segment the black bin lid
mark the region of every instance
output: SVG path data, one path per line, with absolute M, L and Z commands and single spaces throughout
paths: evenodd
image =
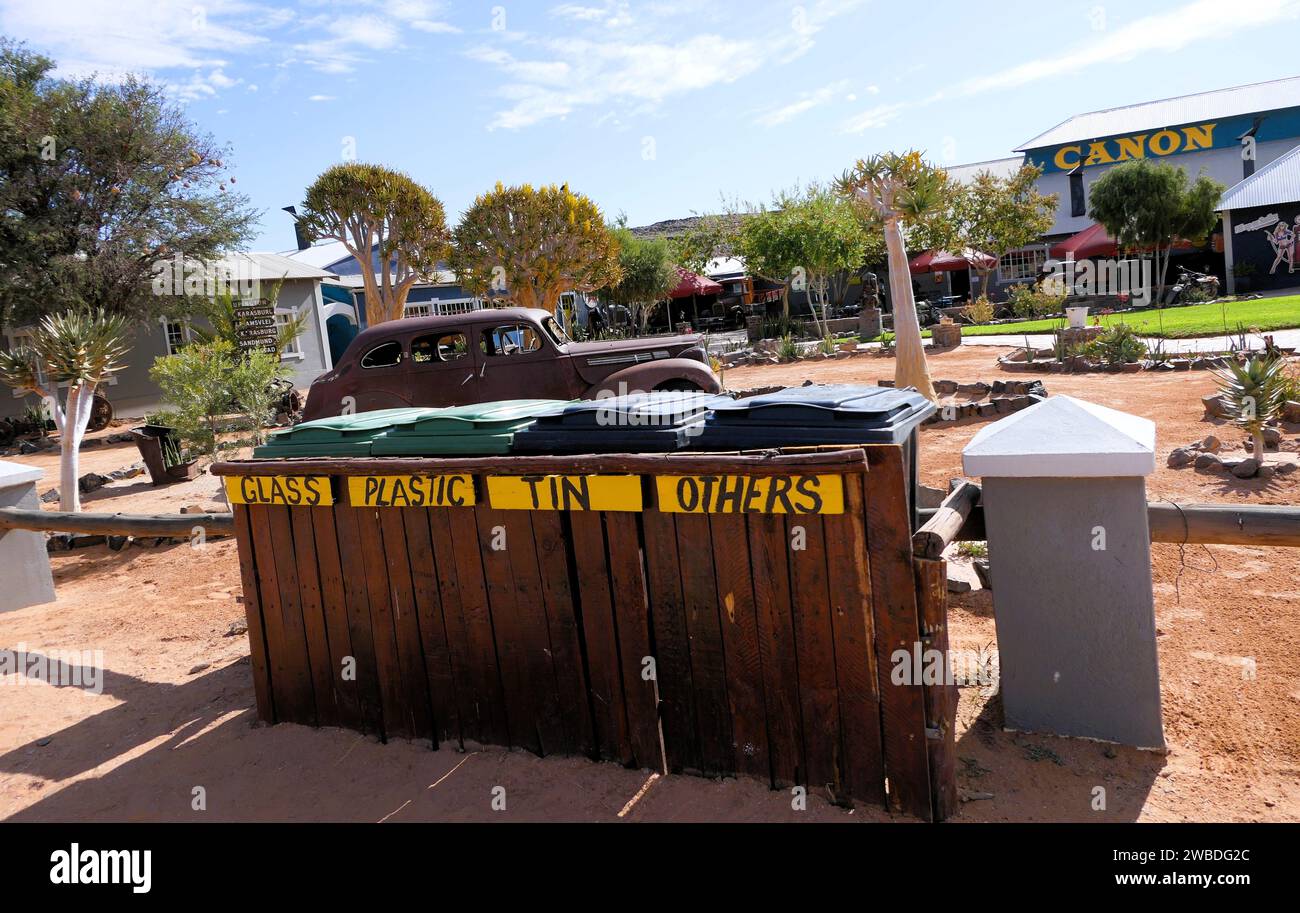
M 537 430 L 562 428 L 612 430 L 668 428 L 696 421 L 707 411 L 721 405 L 734 402 L 729 396 L 694 391 L 652 391 L 632 393 L 571 403 L 555 414 L 539 417 L 535 426 Z

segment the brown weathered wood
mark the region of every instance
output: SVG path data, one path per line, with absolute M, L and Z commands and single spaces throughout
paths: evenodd
M 793 542 L 788 554 L 790 573 L 802 724 L 802 736 L 808 788 L 835 802 L 844 802 L 847 798 L 841 771 L 841 728 L 827 572 L 823 518 L 819 516 L 787 517 L 787 540 Z M 804 548 L 793 548 L 796 538 L 801 539 Z
M 596 726 L 595 731 L 596 743 L 602 757 L 630 764 L 634 755 L 628 730 L 621 670 L 622 659 L 618 650 L 611 586 L 611 576 L 602 515 L 596 512 L 574 511 L 568 515 L 577 573 L 577 588 L 585 641 L 589 683 Z
M 276 722 L 267 646 L 264 628 L 262 602 L 247 508 L 242 505 L 234 505 L 233 518 L 237 532 L 237 548 L 240 564 L 242 591 L 248 630 L 247 634 L 250 647 L 250 664 L 252 669 L 255 699 L 259 720 L 270 723 Z
M 669 772 L 701 771 L 700 753 L 696 727 L 689 643 L 682 597 L 682 583 L 673 516 L 656 510 L 646 510 L 642 517 L 650 612 L 655 642 L 656 683 L 667 765 Z
M 981 493 L 980 487 L 973 482 L 962 482 L 947 496 L 936 510 L 912 536 L 913 553 L 919 558 L 939 559 L 946 547 L 954 541 L 964 526 Z
M 310 663 L 297 579 L 292 532 L 287 507 L 267 507 L 261 517 L 250 514 L 257 551 L 259 573 L 274 566 L 274 580 L 278 595 L 278 624 L 275 650 L 283 661 L 282 681 L 284 700 L 277 691 L 277 707 L 281 720 L 315 726 L 317 721 Z
M 298 459 L 221 462 L 213 465 L 209 470 L 216 476 L 322 475 L 341 476 L 461 472 L 517 474 L 550 473 L 637 473 L 682 474 L 733 473 L 759 475 L 782 475 L 794 472 L 859 473 L 867 471 L 861 448 L 785 453 L 766 451 L 744 454 L 680 453 L 666 454 L 601 454 L 597 455 L 432 458 L 391 457 Z
M 645 569 L 637 514 L 626 512 L 607 512 L 604 517 L 610 564 L 612 601 L 618 641 L 628 732 L 636 767 L 661 771 L 664 763 L 654 682 L 646 676 L 647 660 L 652 657 Z
M 511 745 L 499 661 L 497 653 L 481 554 L 477 547 L 478 533 L 474 514 L 477 509 L 444 508 L 449 526 L 449 549 L 456 571 L 457 588 L 467 646 L 466 650 L 471 686 L 467 701 L 462 704 L 462 720 L 472 719 L 472 726 L 465 722 L 467 740 L 473 730 L 475 740 L 484 744 Z M 439 549 L 439 554 L 443 561 L 448 553 Z
M 308 508 L 288 508 L 293 540 L 293 555 L 300 596 L 300 603 L 312 679 L 317 721 L 321 726 L 335 726 L 339 724 L 340 716 L 334 693 L 331 659 L 321 594 L 319 564 L 310 512 Z
M 456 704 L 456 714 L 459 721 L 462 748 L 466 739 L 483 742 L 479 721 L 479 694 L 482 689 L 482 672 L 470 650 L 470 636 L 464 619 L 456 556 L 457 547 L 452 536 L 449 512 L 460 508 L 436 508 L 426 511 L 433 550 L 433 560 L 437 575 L 438 594 L 441 603 Z
M 409 719 L 410 732 L 414 738 L 433 740 L 433 726 L 428 681 L 412 577 L 413 553 L 406 540 L 404 523 L 399 509 L 384 508 L 377 511 L 382 538 L 383 552 L 387 565 L 387 578 L 397 656 L 400 669 L 405 711 Z
M 1168 502 L 1150 502 L 1147 507 L 1151 541 L 1158 542 L 1300 547 L 1300 507 L 1265 505 L 1213 505 L 1179 504 Z
M 892 808 L 927 820 L 931 819 L 930 784 L 925 736 L 924 698 L 920 682 L 896 685 L 891 682 L 892 655 L 897 649 L 911 652 L 919 641 L 919 620 L 912 563 L 909 512 L 906 496 L 907 479 L 900 447 L 882 446 L 867 448 L 869 471 L 863 480 L 865 497 L 878 682 L 881 696 L 885 771 L 889 786 L 888 800 Z
M 344 505 L 334 507 L 341 570 L 347 603 L 348 629 L 353 661 L 352 666 L 361 715 L 366 731 L 385 739 L 385 733 L 378 664 L 375 655 L 370 606 L 370 592 L 357 515 L 366 508 L 356 508 Z
M 934 820 L 941 822 L 955 813 L 957 806 L 955 727 L 958 693 L 956 683 L 945 678 L 941 683 L 924 685 L 930 781 Z M 948 672 L 947 585 L 946 561 L 917 558 L 914 563 L 919 609 L 923 628 L 922 633 L 926 651 L 936 650 L 944 659 L 944 671 Z
M 701 754 L 701 771 L 707 775 L 714 776 L 735 774 L 735 765 L 729 697 L 726 688 L 725 653 L 719 621 L 709 518 L 701 514 L 678 514 L 676 518 L 677 549 L 682 583 L 682 596 L 690 648 L 691 678 Z
M 526 512 L 531 522 L 549 635 L 558 712 L 564 725 L 566 750 L 586 754 L 594 753 L 593 722 L 573 593 L 574 583 L 571 576 L 561 515 L 555 511 Z
M 784 519 L 780 515 L 752 514 L 747 516 L 760 660 L 763 678 L 764 702 L 767 718 L 770 765 L 773 786 L 783 788 L 806 782 L 802 742 L 802 727 L 788 558 L 790 546 Z
M 434 747 L 447 743 L 460 744 L 460 727 L 455 685 L 437 576 L 437 563 L 434 555 L 427 511 L 420 508 L 400 508 L 410 560 L 410 571 L 432 716 Z
M 399 660 L 396 629 L 393 616 L 392 591 L 377 508 L 353 508 L 360 538 L 362 558 L 364 563 L 370 612 L 371 630 L 383 712 L 385 738 L 415 738 L 413 719 Z
M 321 591 L 321 600 L 329 651 L 331 682 L 340 725 L 362 730 L 364 726 L 355 677 L 344 678 L 343 671 L 349 657 L 353 656 L 348 615 L 347 598 L 338 546 L 335 512 L 333 508 L 313 508 L 309 514 L 313 525 Z
M 845 514 L 824 516 L 828 576 L 838 697 L 839 701 L 845 787 L 851 798 L 877 803 L 884 802 L 884 767 L 881 740 L 879 687 L 874 652 L 871 581 L 862 487 L 849 477 L 845 485 Z
M 139 515 L 114 513 L 73 513 L 13 507 L 0 508 L 0 530 L 13 529 L 121 536 L 190 538 L 195 527 L 202 527 L 206 538 L 235 535 L 235 522 L 232 514 Z
M 759 641 L 746 521 L 742 514 L 717 514 L 709 516 L 720 624 L 725 655 L 726 685 L 732 721 L 732 740 L 735 751 L 735 768 L 738 773 L 770 780 L 771 776 Z

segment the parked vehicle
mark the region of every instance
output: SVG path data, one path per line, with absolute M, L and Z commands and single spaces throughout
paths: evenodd
M 1165 305 L 1171 305 L 1212 300 L 1220 296 L 1220 280 L 1215 276 L 1180 267 L 1177 281 L 1168 288 L 1165 295 Z M 1195 289 L 1199 294 L 1191 294 Z
M 722 389 L 698 335 L 687 335 L 573 343 L 550 313 L 539 309 L 505 308 L 400 320 L 368 328 L 355 338 L 336 367 L 311 384 L 303 414 L 304 420 L 387 408 L 448 406 L 520 398 L 591 399 L 606 391 L 694 390 L 715 393 Z

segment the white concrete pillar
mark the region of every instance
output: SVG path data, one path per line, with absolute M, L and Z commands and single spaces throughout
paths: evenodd
M 962 452 L 965 474 L 983 478 L 983 504 L 988 538 L 1005 720 L 1008 729 L 1099 739 L 1144 748 L 1164 748 L 1155 628 L 1145 478 L 1155 467 L 1155 427 L 1148 420 L 1066 396 L 1055 396 L 982 429 Z
M 23 530 L 0 530 L 0 567 L 5 571 L 4 584 L 0 588 L 0 613 L 55 601 L 55 593 L 44 533 Z M 40 508 L 35 485 L 44 476 L 40 469 L 0 460 L 0 507 Z

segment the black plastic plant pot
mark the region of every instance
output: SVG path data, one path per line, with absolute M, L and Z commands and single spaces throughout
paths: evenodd
M 175 439 L 175 429 L 158 425 L 146 425 L 129 430 L 149 473 L 152 484 L 156 486 L 194 477 L 186 474 L 182 468 L 185 464 L 170 468 L 166 464 L 163 447 L 164 443 L 168 438 Z M 173 469 L 182 469 L 182 473 L 178 475 Z

